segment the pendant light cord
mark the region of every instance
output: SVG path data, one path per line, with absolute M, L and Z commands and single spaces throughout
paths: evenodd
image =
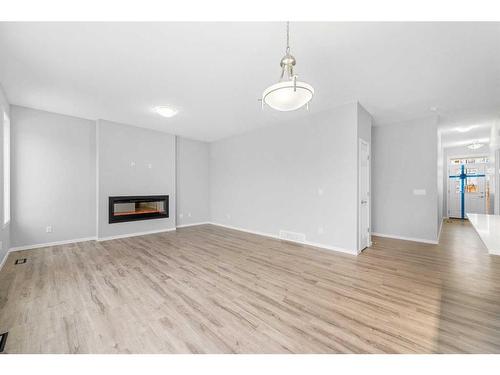
M 290 50 L 289 41 L 289 21 L 287 21 L 286 26 L 286 37 L 287 43 L 286 52 L 288 55 Z

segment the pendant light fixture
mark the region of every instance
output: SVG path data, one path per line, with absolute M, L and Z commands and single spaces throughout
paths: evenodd
M 281 60 L 280 65 L 282 69 L 281 77 L 279 82 L 270 86 L 263 92 L 262 99 L 262 107 L 265 104 L 278 111 L 292 111 L 308 105 L 314 94 L 314 90 L 312 86 L 304 82 L 297 80 L 297 76 L 294 72 L 294 66 L 297 64 L 295 58 L 290 54 L 289 37 L 289 22 L 286 23 L 286 36 L 287 42 L 285 55 Z

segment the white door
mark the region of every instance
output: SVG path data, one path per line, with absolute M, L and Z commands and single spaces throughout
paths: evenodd
M 486 214 L 486 180 L 485 176 L 486 170 L 486 165 L 482 164 L 466 167 L 466 174 L 470 176 L 465 181 L 465 213 Z M 478 175 L 477 177 L 473 177 L 474 175 Z
M 368 143 L 360 139 L 359 142 L 359 198 L 359 244 L 358 248 L 360 251 L 371 245 L 370 244 L 370 152 Z
M 461 218 L 462 213 L 461 196 L 461 179 L 458 177 L 461 173 L 461 165 L 450 165 L 448 172 L 448 216 L 451 218 Z
M 468 213 L 486 214 L 486 164 L 479 164 L 464 165 L 464 171 L 467 176 L 462 185 L 462 181 L 459 177 L 462 171 L 462 165 L 453 165 L 449 166 L 448 191 L 448 216 L 452 218 L 466 218 Z M 462 197 L 462 188 L 464 192 Z

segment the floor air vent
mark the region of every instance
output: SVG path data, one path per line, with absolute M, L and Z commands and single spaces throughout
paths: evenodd
M 285 240 L 304 243 L 306 239 L 305 234 L 281 230 L 279 233 L 279 238 L 283 240 Z
M 15 265 L 23 264 L 26 263 L 27 259 L 25 258 L 19 258 L 21 259 L 17 259 L 15 262 Z
M 8 332 L 6 332 L 1 334 L 0 335 L 0 353 L 4 351 L 5 346 L 8 334 Z

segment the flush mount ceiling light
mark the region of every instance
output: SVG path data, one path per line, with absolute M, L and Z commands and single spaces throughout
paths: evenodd
M 467 148 L 474 150 L 478 149 L 483 147 L 484 145 L 483 143 L 479 143 L 475 141 L 474 140 L 471 144 L 467 145 Z
M 304 82 L 297 80 L 297 76 L 293 70 L 297 60 L 290 54 L 289 39 L 289 22 L 286 23 L 286 33 L 287 39 L 286 52 L 285 56 L 281 59 L 280 65 L 282 69 L 281 77 L 279 82 L 270 86 L 263 92 L 262 99 L 262 107 L 265 103 L 272 108 L 279 111 L 292 111 L 308 105 L 314 94 L 314 90 L 312 86 Z
M 178 110 L 174 108 L 166 106 L 158 106 L 154 108 L 154 111 L 160 115 L 167 118 L 170 118 L 174 116 L 178 113 Z
M 477 126 L 472 125 L 474 126 L 471 126 L 463 128 L 456 128 L 455 130 L 461 133 L 465 133 L 468 132 L 473 129 L 477 127 Z

